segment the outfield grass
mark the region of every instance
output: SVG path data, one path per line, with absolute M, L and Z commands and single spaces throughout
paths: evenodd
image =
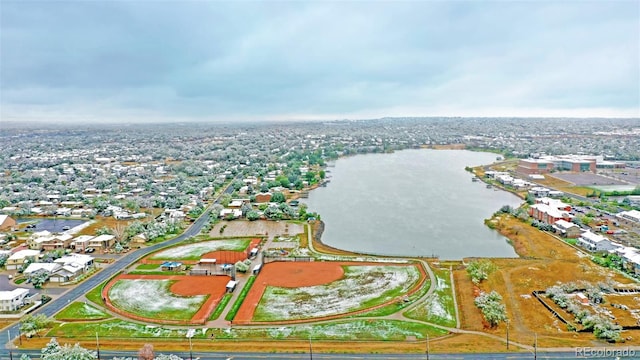
M 418 282 L 421 276 L 416 266 L 390 265 L 361 265 L 356 266 L 344 266 L 344 276 L 340 279 L 327 284 L 295 288 L 275 287 L 267 286 L 259 303 L 254 313 L 253 321 L 270 321 L 304 319 L 348 313 L 365 309 L 402 299 Z
M 232 294 L 228 293 L 223 296 L 223 297 L 218 304 L 214 312 L 213 312 L 209 318 L 210 321 L 218 319 L 218 318 L 222 313 L 231 299 L 232 298 Z
M 74 302 L 57 314 L 55 315 L 55 319 L 61 321 L 88 320 L 100 320 L 110 318 L 111 316 L 99 309 L 87 303 L 79 302 Z
M 139 279 L 131 280 L 127 279 L 117 280 L 109 290 L 109 298 L 112 304 L 119 309 L 137 315 L 148 318 L 174 320 L 190 320 L 205 302 L 209 295 L 181 296 L 175 294 L 170 291 L 170 287 L 176 281 L 166 280 L 151 280 Z
M 247 282 L 243 288 L 239 296 L 234 303 L 231 309 L 225 318 L 228 321 L 232 321 L 243 302 L 251 287 L 255 281 L 256 276 L 251 275 L 247 280 Z
M 383 307 L 356 315 L 353 317 L 381 317 L 390 315 L 398 312 L 405 308 L 426 294 L 430 287 L 430 280 L 427 279 L 419 290 L 407 298 L 410 301 L 398 301 Z

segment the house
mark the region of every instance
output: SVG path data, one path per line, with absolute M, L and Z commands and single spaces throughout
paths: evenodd
M 94 258 L 88 255 L 78 254 L 69 254 L 53 261 L 62 267 L 60 268 L 50 275 L 50 282 L 62 283 L 71 281 L 75 279 L 80 275 L 86 272 L 94 266 Z
M 542 197 L 548 197 L 549 193 L 551 190 L 547 188 L 543 187 L 533 187 L 527 192 L 529 193 L 535 197 L 537 198 Z
M 28 300 L 29 293 L 29 289 L 20 288 L 16 288 L 9 291 L 0 291 L 0 311 L 6 312 L 17 311 L 27 303 L 26 300 Z
M 231 217 L 235 219 L 240 218 L 242 215 L 242 211 L 239 209 L 222 209 L 219 216 L 222 218 L 226 218 L 230 216 Z
M 86 251 L 86 250 L 89 246 L 89 241 L 94 238 L 94 236 L 86 235 L 81 235 L 72 240 L 71 248 L 72 247 L 78 251 Z
M 567 238 L 575 238 L 579 237 L 582 231 L 580 227 L 575 224 L 562 219 L 558 219 L 553 225 L 553 228 L 563 236 Z
M 640 223 L 640 211 L 636 210 L 632 210 L 630 211 L 624 211 L 617 214 L 616 216 L 621 219 L 637 223 Z
M 136 235 L 131 238 L 131 242 L 135 244 L 143 244 L 147 242 L 148 241 L 148 237 L 144 234 L 146 233 L 141 233 Z
M 273 194 L 266 192 L 268 193 L 260 193 L 255 195 L 255 202 L 258 203 L 266 203 L 270 202 L 272 195 Z
M 539 203 L 530 206 L 529 211 L 529 215 L 535 219 L 542 222 L 549 224 L 553 224 L 559 220 L 571 221 L 572 217 L 569 212 L 560 210 L 552 206 L 543 203 Z
M 29 266 L 22 272 L 26 275 L 29 275 L 36 272 L 43 271 L 49 274 L 50 275 L 62 267 L 60 264 L 54 263 L 43 263 L 36 262 L 29 264 Z
M 46 242 L 41 242 L 41 249 L 45 250 L 66 249 L 70 247 L 72 243 L 73 235 L 67 234 L 61 234 L 55 236 L 50 240 Z
M 632 272 L 637 275 L 640 275 L 640 250 L 632 247 L 621 247 L 617 249 L 616 248 L 615 253 L 620 256 L 622 260 L 623 266 L 626 270 Z
M 62 264 L 63 266 L 72 265 L 75 267 L 79 267 L 84 273 L 94 266 L 94 259 L 92 256 L 83 254 L 70 254 L 62 257 L 58 259 L 54 260 L 54 263 Z
M 115 244 L 115 237 L 114 235 L 110 235 L 104 234 L 106 235 L 100 235 L 93 238 L 89 240 L 88 245 L 89 248 L 92 248 L 105 250 L 111 247 Z
M 0 231 L 4 231 L 12 229 L 17 227 L 17 223 L 16 220 L 7 215 L 0 215 Z
M 614 243 L 605 237 L 591 232 L 587 231 L 582 233 L 578 239 L 577 244 L 578 245 L 590 251 L 595 252 L 609 251 L 617 249 L 620 245 Z
M 36 259 L 40 256 L 40 250 L 24 249 L 16 252 L 10 256 L 7 260 L 5 265 L 7 270 L 16 270 L 24 264 L 25 260 L 29 258 Z

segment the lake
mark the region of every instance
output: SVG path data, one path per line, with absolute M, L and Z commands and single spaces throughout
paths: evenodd
M 505 205 L 516 207 L 522 203 L 521 199 L 511 193 L 487 188 L 483 182 L 472 182 L 472 174 L 464 170 L 465 166 L 487 165 L 495 161 L 496 154 L 456 150 L 439 150 L 415 149 L 399 151 L 391 154 L 378 154 L 358 155 L 337 160 L 332 167 L 327 168 L 331 183 L 310 192 L 309 198 L 304 200 L 311 212 L 318 212 L 326 226 L 321 240 L 328 245 L 349 251 L 390 255 L 438 256 L 442 259 L 461 259 L 465 257 L 517 257 L 516 253 L 504 237 L 484 225 L 484 220 Z

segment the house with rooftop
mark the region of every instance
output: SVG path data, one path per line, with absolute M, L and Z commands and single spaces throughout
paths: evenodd
M 112 247 L 115 243 L 115 236 L 106 234 L 104 235 L 100 235 L 93 238 L 88 241 L 88 248 L 92 248 L 96 249 L 103 250 L 103 251 Z
M 7 215 L 0 215 L 0 231 L 5 231 L 10 230 L 17 227 L 17 223 L 16 220 L 11 217 Z
M 575 238 L 579 237 L 582 232 L 581 228 L 577 225 L 571 222 L 562 219 L 558 219 L 553 225 L 553 227 L 556 231 L 558 233 L 567 238 Z
M 89 246 L 89 241 L 94 238 L 94 236 L 88 235 L 81 235 L 75 238 L 74 238 L 70 246 L 78 251 L 85 251 Z
M 617 249 L 622 246 L 614 243 L 606 237 L 587 231 L 578 236 L 577 245 L 582 247 L 590 251 L 595 252 L 603 252 Z
M 613 251 L 617 254 L 617 255 L 621 257 L 623 266 L 626 270 L 631 272 L 636 275 L 640 275 L 640 250 L 636 248 L 630 247 L 621 247 Z
M 557 220 L 563 220 L 570 222 L 573 217 L 570 213 L 571 209 L 570 205 L 566 204 L 559 200 L 548 198 L 536 199 L 536 204 L 531 205 L 529 208 L 529 215 L 535 219 L 542 222 L 553 225 Z
M 0 291 L 0 311 L 7 312 L 12 312 L 18 310 L 28 303 L 29 295 L 29 290 L 22 288 L 17 288 L 7 291 Z
M 11 255 L 7 260 L 5 266 L 7 270 L 16 270 L 24 264 L 26 259 L 38 259 L 40 252 L 39 250 L 28 249 L 24 249 L 16 252 Z

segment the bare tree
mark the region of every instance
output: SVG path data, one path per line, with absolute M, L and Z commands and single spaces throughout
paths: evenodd
M 148 343 L 143 345 L 143 347 L 139 350 L 138 355 L 138 359 L 141 360 L 154 360 L 155 354 L 154 356 L 154 352 L 153 345 Z

